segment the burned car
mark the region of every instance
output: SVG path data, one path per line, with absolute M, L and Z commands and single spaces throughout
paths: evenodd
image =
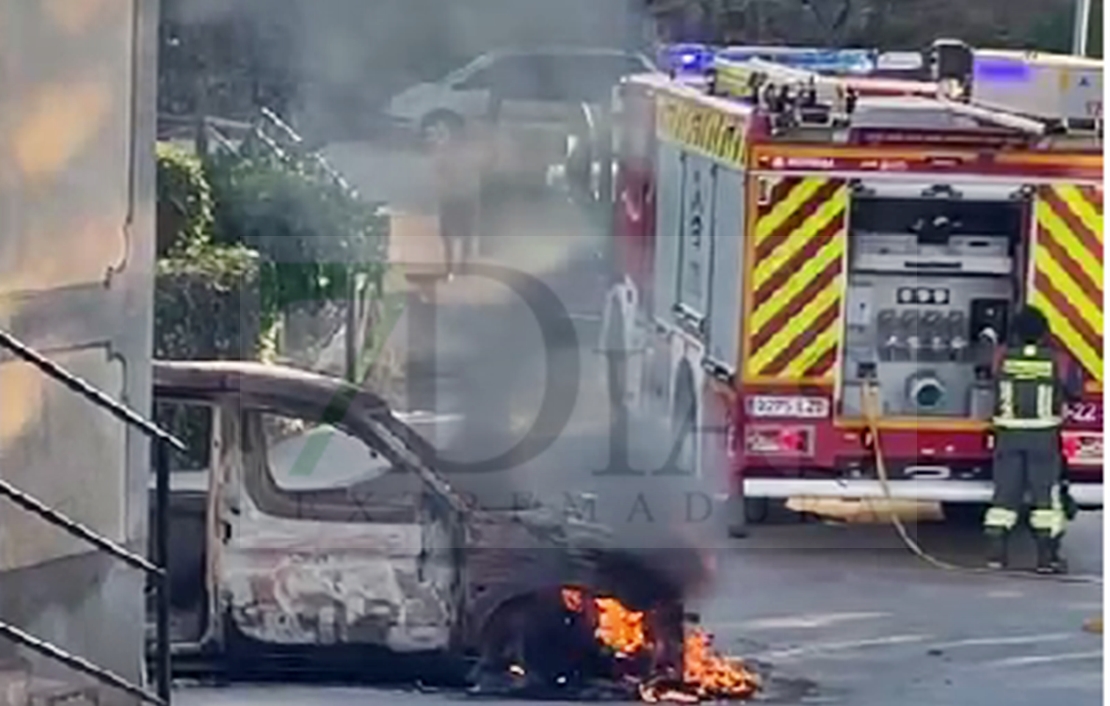
M 671 542 L 669 550 L 622 550 L 604 527 L 540 508 L 485 511 L 459 494 L 435 468 L 435 449 L 401 420 L 378 395 L 337 379 L 277 366 L 236 362 L 155 362 L 155 418 L 186 440 L 191 452 L 173 459 L 171 480 L 171 552 L 169 566 L 176 654 L 199 654 L 228 663 L 290 651 L 364 654 L 371 648 L 402 655 L 439 655 L 468 672 L 470 681 L 485 689 L 578 688 L 598 679 L 643 689 L 650 683 L 673 687 L 696 669 L 706 669 L 703 640 L 684 631 L 683 598 L 709 575 L 705 561 L 694 548 Z M 715 678 L 740 683 L 742 671 L 721 665 Z

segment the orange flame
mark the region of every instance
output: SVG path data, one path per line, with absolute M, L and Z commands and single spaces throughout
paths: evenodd
M 745 698 L 755 693 L 760 687 L 758 676 L 747 670 L 738 661 L 725 658 L 712 649 L 711 638 L 704 630 L 693 628 L 685 634 L 683 650 L 683 685 L 679 688 L 657 688 L 649 684 L 640 688 L 641 699 L 650 703 L 668 702 L 684 704 L 694 704 L 700 701 L 726 698 Z M 609 647 L 619 656 L 632 656 L 649 646 L 644 612 L 630 610 L 614 598 L 594 598 L 593 603 L 597 610 L 597 624 L 595 636 L 601 644 Z M 582 612 L 585 606 L 584 594 L 579 589 L 563 588 L 562 599 L 567 610 Z
M 717 653 L 712 649 L 710 636 L 701 629 L 693 629 L 688 632 L 684 641 L 684 682 L 696 688 L 697 697 L 705 699 L 714 698 L 740 698 L 748 696 L 755 692 L 759 686 L 758 677 L 746 669 L 738 661 L 729 659 Z
M 638 652 L 647 645 L 644 624 L 644 613 L 630 610 L 613 598 L 598 598 L 594 600 L 598 610 L 598 625 L 594 634 L 600 641 L 611 648 L 619 655 L 629 656 Z

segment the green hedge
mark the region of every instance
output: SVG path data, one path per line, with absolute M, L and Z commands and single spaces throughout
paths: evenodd
M 335 184 L 296 162 L 282 162 L 261 153 L 247 159 L 222 157 L 209 161 L 207 171 L 215 197 L 213 238 L 220 244 L 249 246 L 261 253 L 264 305 L 282 311 L 293 305 L 342 299 L 346 293 L 350 276 L 362 273 L 377 279 L 383 273 L 388 220 L 377 207 L 355 198 Z
M 179 250 L 207 242 L 210 238 L 214 223 L 214 207 L 212 191 L 201 160 L 184 149 L 170 143 L 158 143 L 156 148 L 157 168 L 157 257 L 165 257 Z
M 265 334 L 272 331 L 275 313 L 262 306 L 262 271 L 264 266 L 258 253 L 242 246 L 213 243 L 215 201 L 204 163 L 185 149 L 169 143 L 158 143 L 157 148 L 157 228 L 158 258 L 156 271 L 154 353 L 158 359 L 257 359 L 266 352 Z
M 274 325 L 274 315 L 261 307 L 261 260 L 257 253 L 244 247 L 205 244 L 184 250 L 158 261 L 155 294 L 155 357 L 163 359 L 265 359 L 270 352 L 270 342 Z
M 384 272 L 389 219 L 376 206 L 367 204 L 306 164 L 295 160 L 279 160 L 249 144 L 245 156 L 221 156 L 201 160 L 182 149 L 166 143 L 158 145 L 158 264 L 156 288 L 155 355 L 178 359 L 255 359 L 272 353 L 275 326 L 282 312 L 294 307 L 344 299 L 351 276 L 363 274 L 379 281 Z

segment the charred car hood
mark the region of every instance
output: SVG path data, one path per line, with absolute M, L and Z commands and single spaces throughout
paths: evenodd
M 477 551 L 490 550 L 502 553 L 502 561 L 512 562 L 513 573 L 518 580 L 527 573 L 526 582 L 534 583 L 535 588 L 577 584 L 617 595 L 630 604 L 644 607 L 662 601 L 676 601 L 697 592 L 708 583 L 710 576 L 709 563 L 695 545 L 676 532 L 667 533 L 666 541 L 653 542 L 653 546 L 628 546 L 607 526 L 566 515 L 552 508 L 540 507 L 532 509 L 481 513 L 472 517 L 471 525 L 473 546 Z

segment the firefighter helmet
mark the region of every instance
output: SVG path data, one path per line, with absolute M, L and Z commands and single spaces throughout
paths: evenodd
M 1013 325 L 1014 336 L 1019 344 L 1037 344 L 1043 342 L 1051 330 L 1044 314 L 1038 308 L 1031 306 L 1026 306 L 1021 309 L 1015 317 Z

